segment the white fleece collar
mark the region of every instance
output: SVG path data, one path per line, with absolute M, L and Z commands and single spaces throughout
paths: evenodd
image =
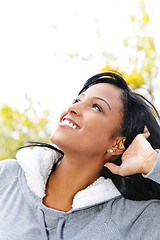
M 78 192 L 75 196 L 73 200 L 72 208 L 75 209 L 83 207 L 88 206 L 102 202 L 106 201 L 110 199 L 121 195 L 113 183 L 111 179 L 105 179 L 104 177 L 100 177 L 92 184 L 85 189 Z
M 58 160 L 61 155 L 55 151 L 48 148 L 36 147 L 32 148 L 34 149 L 24 148 L 22 149 L 17 152 L 16 157 L 18 161 L 18 162 L 24 171 L 26 176 L 27 184 L 31 191 L 33 192 L 42 199 L 45 195 L 45 191 L 46 183 L 53 166 Z
M 61 155 L 55 151 L 47 148 L 37 147 L 32 148 L 34 149 L 25 148 L 18 151 L 16 157 L 20 165 L 24 171 L 26 176 L 27 184 L 31 191 L 33 192 L 42 199 L 44 198 L 45 194 L 46 183 L 53 166 L 57 162 Z M 87 206 L 105 201 L 115 197 L 121 195 L 113 183 L 111 179 L 106 179 L 103 177 L 101 177 L 92 184 L 85 189 L 77 193 L 74 198 L 72 207 L 73 209 Z

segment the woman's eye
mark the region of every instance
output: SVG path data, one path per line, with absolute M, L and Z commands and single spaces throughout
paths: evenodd
M 102 110 L 101 106 L 99 106 L 99 105 L 94 103 L 92 106 L 92 108 L 93 108 L 99 111 L 99 112 L 103 112 L 103 108 Z
M 72 102 L 72 104 L 78 103 L 80 100 L 78 99 L 74 99 Z

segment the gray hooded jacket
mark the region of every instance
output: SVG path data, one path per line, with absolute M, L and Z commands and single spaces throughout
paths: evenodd
M 125 199 L 116 188 L 111 180 L 101 177 L 90 186 L 76 194 L 73 201 L 72 209 L 68 212 L 64 212 L 48 208 L 42 203 L 43 198 L 45 195 L 45 190 L 46 182 L 51 171 L 53 165 L 60 156 L 52 150 L 48 149 L 35 147 L 34 149 L 22 149 L 17 154 L 17 160 L 10 159 L 0 162 L 0 240 L 78 240 L 130 240 L 134 239 L 139 240 L 160 240 L 160 200 L 136 201 Z M 155 164 L 154 168 L 146 177 L 160 183 L 160 155 Z

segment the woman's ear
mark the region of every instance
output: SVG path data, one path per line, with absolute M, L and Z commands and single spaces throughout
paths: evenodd
M 109 154 L 113 156 L 116 155 L 121 155 L 125 150 L 125 146 L 124 145 L 125 141 L 125 137 L 120 137 L 119 139 L 115 140 L 115 142 L 111 148 L 107 151 L 108 153 Z

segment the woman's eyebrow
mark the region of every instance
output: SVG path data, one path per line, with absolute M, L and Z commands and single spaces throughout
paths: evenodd
M 99 97 L 94 97 L 94 98 L 102 101 L 106 103 L 109 108 L 110 112 L 111 111 L 111 107 L 109 103 L 105 100 Z
M 100 100 L 106 103 L 110 111 L 111 111 L 111 107 L 109 103 L 105 100 L 99 97 L 94 97 L 92 98 Z M 84 93 L 80 94 L 80 95 L 84 97 L 86 95 Z

